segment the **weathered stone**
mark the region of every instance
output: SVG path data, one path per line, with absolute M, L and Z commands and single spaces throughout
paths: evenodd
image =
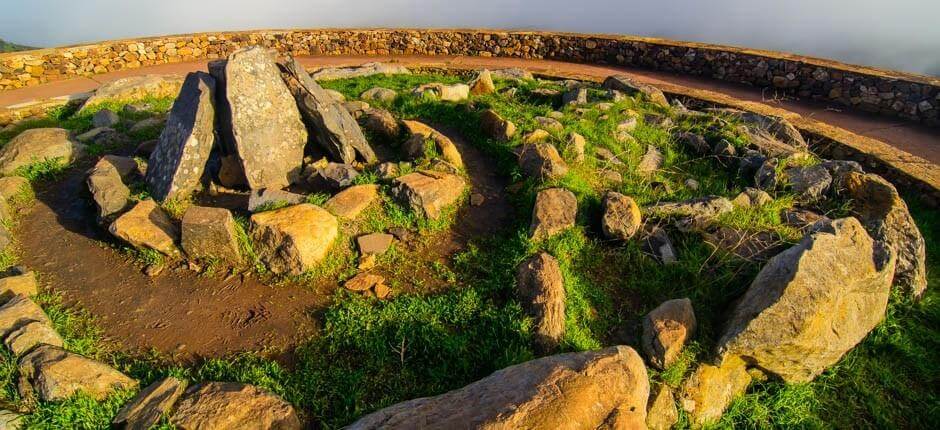
M 718 161 L 726 165 L 731 164 L 732 160 L 737 156 L 737 148 L 730 142 L 725 139 L 721 139 L 711 148 L 711 153 L 718 158 Z
M 612 151 L 606 148 L 598 146 L 594 148 L 594 154 L 597 159 L 603 162 L 619 166 L 624 165 L 623 161 L 618 158 Z
M 127 207 L 130 194 L 130 190 L 124 183 L 117 167 L 106 159 L 102 159 L 92 168 L 86 180 L 87 185 L 98 210 L 98 221 L 104 223 L 110 222 L 113 217 L 121 212 Z
M 843 160 L 826 160 L 819 164 L 826 169 L 832 178 L 832 182 L 829 189 L 831 193 L 837 193 L 841 191 L 845 188 L 845 180 L 849 173 L 853 172 L 858 173 L 864 173 L 864 171 L 859 163 L 855 161 Z
M 416 121 L 406 120 L 401 122 L 410 137 L 409 142 L 405 143 L 406 148 L 405 151 L 413 158 L 418 158 L 424 155 L 424 146 L 426 141 L 432 141 L 436 147 L 437 151 L 444 160 L 460 169 L 464 168 L 462 157 L 456 146 L 446 135 L 423 123 Z M 412 147 L 420 149 L 420 153 L 414 149 L 407 149 Z
M 703 238 L 706 243 L 733 254 L 745 260 L 760 261 L 767 260 L 787 248 L 786 243 L 782 241 L 780 237 L 771 231 L 751 231 L 723 226 L 703 232 Z
M 5 430 L 20 430 L 24 425 L 24 415 L 19 413 L 8 410 L 0 409 L 0 429 Z
M 790 168 L 785 170 L 788 179 L 793 191 L 797 193 L 800 199 L 807 201 L 815 201 L 824 197 L 832 181 L 832 177 L 824 166 L 818 165 L 813 166 Z
M 108 109 L 102 109 L 94 114 L 92 118 L 92 122 L 93 126 L 97 128 L 112 127 L 120 123 L 120 118 L 117 114 L 112 111 Z
M 143 115 L 148 113 L 153 110 L 153 105 L 149 103 L 141 102 L 134 103 L 129 103 L 123 106 L 122 110 L 125 114 L 134 115 Z M 180 81 L 180 85 L 183 83 Z
M 0 308 L 0 337 L 4 338 L 17 329 L 33 321 L 37 321 L 51 326 L 51 322 L 43 310 L 29 298 L 23 295 L 15 295 Z
M 787 225 L 798 228 L 804 233 L 818 222 L 825 222 L 827 223 L 831 221 L 828 217 L 821 215 L 810 210 L 797 208 L 783 210 L 781 214 L 781 220 Z
M 183 393 L 186 386 L 185 381 L 172 377 L 166 377 L 155 382 L 144 389 L 122 407 L 111 422 L 113 428 L 125 430 L 147 430 L 159 422 L 162 417 L 170 414 L 174 405 Z
M 240 263 L 242 258 L 237 237 L 237 230 L 234 218 L 229 210 L 222 208 L 191 206 L 184 213 L 181 224 L 181 245 L 185 253 L 191 258 L 214 258 L 233 263 Z
M 252 228 L 252 236 L 258 256 L 274 273 L 298 275 L 312 268 L 325 258 L 338 234 L 338 220 L 323 208 L 305 203 L 280 209 L 255 214 L 251 216 Z
M 894 269 L 895 257 L 875 243 L 855 217 L 836 220 L 803 238 L 799 244 L 777 255 L 765 265 L 734 309 L 719 343 L 719 352 L 723 357 L 740 356 L 746 363 L 790 382 L 810 381 L 839 359 L 866 336 L 884 317 Z
M 414 89 L 413 93 L 419 95 L 428 94 L 432 97 L 442 101 L 455 102 L 460 102 L 468 99 L 470 92 L 470 87 L 465 84 L 456 84 L 446 85 L 439 82 L 421 85 Z
M 63 340 L 48 321 L 30 321 L 9 333 L 4 339 L 4 343 L 16 357 L 29 351 L 37 345 L 44 344 L 62 347 Z
M 16 295 L 31 296 L 38 294 L 38 285 L 34 271 L 29 271 L 24 273 L 15 272 L 11 275 L 0 278 L 0 301 L 7 300 Z
M 157 98 L 175 97 L 183 84 L 182 76 L 171 75 L 145 75 L 143 76 L 134 76 L 120 79 L 101 85 L 90 98 L 85 101 L 79 111 L 80 112 L 105 102 L 123 102 L 137 100 L 150 97 Z
M 548 118 L 560 121 L 562 119 L 564 119 L 565 115 L 563 112 L 557 111 L 551 111 L 546 115 Z M 549 121 L 545 123 L 549 124 L 548 128 L 554 128 L 551 126 L 557 126 L 556 124 Z M 543 120 L 539 121 L 537 121 L 541 124 Z M 539 118 L 543 118 L 541 117 L 536 117 Z
M 247 187 L 247 180 L 244 175 L 244 171 L 242 167 L 241 163 L 236 155 L 224 155 L 220 157 L 219 170 L 217 174 L 218 180 L 220 184 L 228 188 L 240 188 Z
M 542 190 L 537 194 L 529 230 L 530 237 L 535 240 L 546 239 L 574 226 L 577 213 L 577 201 L 573 193 L 563 188 L 551 188 Z
M 633 199 L 622 194 L 612 191 L 608 191 L 605 195 L 603 200 L 602 207 L 603 212 L 601 222 L 602 229 L 604 234 L 607 238 L 621 240 L 628 240 L 634 236 L 642 225 L 642 216 L 639 207 Z
M 552 137 L 547 131 L 541 129 L 537 129 L 529 133 L 528 133 L 522 137 L 522 142 L 527 145 L 529 145 L 546 142 Z
M 676 137 L 677 142 L 694 154 L 700 156 L 705 156 L 712 152 L 712 149 L 706 140 L 700 135 L 689 132 L 680 132 Z
M 584 160 L 586 144 L 586 139 L 580 134 L 572 132 L 570 135 L 564 150 L 566 157 L 571 161 L 577 163 L 583 162 Z
M 726 212 L 733 210 L 733 205 L 727 198 L 716 196 L 705 196 L 707 197 L 695 198 L 680 202 L 663 202 L 645 207 L 645 212 L 648 216 L 660 218 L 681 217 L 714 217 Z
M 524 173 L 531 177 L 543 180 L 559 178 L 565 175 L 568 171 L 568 167 L 554 146 L 548 143 L 525 144 L 519 151 L 519 164 Z
M 356 100 L 358 101 L 349 101 L 342 103 L 343 108 L 347 110 L 353 117 L 357 119 L 361 118 L 366 110 L 370 109 L 370 105 L 365 102 Z
M 621 132 L 629 133 L 635 130 L 638 125 L 638 121 L 636 117 L 630 116 L 617 124 L 616 131 Z M 625 140 L 617 138 L 619 140 Z
M 359 214 L 379 198 L 379 189 L 377 185 L 373 184 L 365 184 L 350 187 L 342 191 L 331 198 L 323 205 L 324 209 L 341 218 L 348 219 L 353 219 L 357 218 Z
M 530 81 L 534 80 L 533 74 L 527 70 L 520 68 L 504 68 L 491 71 L 492 78 L 497 79 L 516 81 Z
M 534 319 L 536 341 L 543 349 L 550 350 L 558 346 L 564 335 L 565 327 L 565 298 L 564 279 L 558 261 L 548 253 L 541 252 L 526 260 L 518 267 L 516 276 L 517 292 L 524 311 Z
M 758 207 L 772 202 L 773 198 L 765 191 L 750 187 L 746 187 L 743 191 L 736 196 L 731 202 L 734 207 L 739 207 L 743 208 L 752 207 Z
M 378 159 L 355 119 L 343 106 L 326 92 L 315 80 L 310 77 L 300 63 L 292 57 L 283 67 L 282 77 L 296 100 L 302 119 L 316 137 L 316 141 L 338 160 L 348 164 L 354 162 L 357 154 L 367 163 L 374 163 Z
M 755 187 L 762 190 L 771 190 L 775 189 L 778 183 L 778 176 L 777 171 L 778 159 L 765 159 L 754 174 Z
M 478 73 L 478 74 L 470 83 L 470 94 L 476 96 L 488 94 L 496 92 L 496 88 L 489 70 L 484 69 Z
M 397 139 L 401 133 L 401 126 L 395 117 L 388 110 L 371 108 L 365 111 L 361 119 L 364 128 L 377 137 L 385 139 L 389 141 L 393 141 Z
M 422 172 L 414 172 L 395 179 L 393 193 L 397 199 L 417 213 L 430 219 L 436 219 L 440 217 L 444 209 L 458 202 L 467 187 L 466 182 L 458 176 L 444 173 L 424 171 Z
M 659 384 L 656 388 L 651 389 L 650 400 L 648 403 L 647 418 L 646 424 L 649 430 L 669 430 L 678 422 L 679 418 L 678 410 L 676 406 L 674 395 L 672 389 L 668 386 L 664 384 Z
M 346 97 L 341 92 L 331 89 L 324 89 L 325 93 L 329 95 L 332 99 L 334 101 L 341 104 L 346 101 Z
M 97 165 L 106 163 L 111 165 L 115 169 L 116 169 L 122 179 L 126 180 L 139 173 L 139 167 L 137 162 L 134 158 L 109 154 L 107 154 L 102 156 Z
M 210 72 L 216 80 L 219 93 L 217 111 L 220 127 L 220 133 L 228 154 L 236 155 L 249 188 L 283 188 L 296 180 L 302 166 L 303 151 L 307 141 L 307 132 L 301 119 L 296 102 L 282 79 L 272 54 L 259 46 L 238 50 L 231 54 L 226 61 L 210 62 Z
M 579 87 L 570 90 L 564 93 L 562 97 L 562 105 L 584 105 L 588 103 L 588 92 L 587 88 Z
M 4 177 L 0 177 L 0 196 L 10 199 L 19 194 L 25 192 L 31 192 L 31 187 L 30 182 L 25 178 L 18 176 L 6 176 Z
M 12 241 L 12 237 L 10 233 L 6 227 L 0 222 L 0 251 L 5 251 L 11 245 Z
M 646 99 L 655 104 L 666 107 L 670 107 L 668 101 L 662 91 L 651 85 L 639 82 L 625 75 L 614 75 L 605 79 L 603 86 L 608 89 L 622 92 L 632 96 L 635 94 L 643 94 Z
M 167 255 L 175 255 L 179 252 L 175 244 L 179 234 L 179 230 L 166 213 L 152 200 L 139 201 L 133 208 L 116 219 L 109 227 L 110 233 L 137 248 L 147 248 L 155 250 Z
M 384 162 L 375 167 L 375 171 L 379 178 L 383 180 L 390 180 L 395 178 L 399 176 L 401 172 L 401 167 L 399 163 L 393 162 Z
M 187 75 L 178 98 L 174 102 L 165 126 L 157 144 L 149 158 L 146 179 L 150 193 L 158 201 L 185 197 L 193 193 L 198 187 L 215 141 L 215 108 L 214 104 L 215 80 L 204 72 L 194 72 Z
M 751 130 L 751 135 L 761 135 L 761 140 L 773 140 L 775 147 L 781 144 L 788 148 L 789 152 L 805 152 L 808 146 L 799 131 L 788 121 L 784 118 L 760 114 L 755 112 L 726 108 L 708 109 L 710 111 L 733 116 L 745 123 L 747 128 Z M 780 154 L 769 154 L 773 156 L 785 156 Z
M 147 118 L 134 123 L 129 129 L 128 132 L 133 135 L 138 134 L 154 129 L 162 128 L 166 122 L 166 117 L 162 116 L 157 117 Z
M 57 160 L 63 163 L 69 163 L 79 158 L 84 151 L 85 146 L 73 140 L 70 136 L 68 130 L 57 128 L 37 128 L 24 131 L 5 144 L 0 150 L 0 174 L 5 176 L 14 175 L 17 169 L 28 166 L 34 163 L 50 160 Z
M 378 75 L 412 74 L 405 66 L 376 62 L 372 62 L 363 64 L 359 66 L 349 67 L 325 68 L 319 70 L 311 74 L 314 79 L 319 80 L 326 80 L 345 79 Z
M 552 132 L 560 132 L 564 131 L 564 127 L 558 119 L 549 117 L 538 116 L 533 119 L 538 125 L 540 129 L 546 130 Z
M 686 298 L 666 301 L 646 315 L 643 321 L 643 334 L 642 339 L 644 352 L 650 364 L 662 370 L 666 369 L 674 363 L 684 346 L 694 335 L 696 328 L 696 320 L 691 301 Z
M 685 382 L 683 386 L 680 401 L 681 406 L 689 414 L 693 424 L 700 426 L 717 421 L 730 403 L 737 397 L 744 393 L 752 378 L 748 373 L 744 362 L 736 357 L 729 357 L 718 366 L 702 363 Z
M 249 197 L 247 210 L 253 213 L 259 211 L 281 206 L 298 204 L 306 201 L 306 195 L 294 193 L 288 191 L 276 189 L 264 188 L 266 189 L 252 190 Z
M 348 290 L 360 292 L 367 291 L 378 285 L 384 283 L 385 279 L 379 275 L 367 273 L 360 273 L 345 282 L 343 286 Z
M 654 256 L 661 264 L 668 265 L 678 262 L 678 258 L 677 253 L 666 231 L 660 227 L 654 226 L 645 234 L 643 246 L 645 251 Z
M 851 172 L 846 174 L 843 182 L 846 193 L 853 201 L 853 211 L 859 218 L 874 239 L 885 242 L 897 257 L 897 264 L 894 281 L 898 285 L 908 294 L 916 298 L 922 296 L 927 287 L 926 268 L 926 243 L 911 215 L 906 204 L 899 195 L 897 190 L 891 183 L 876 175 Z
M 356 241 L 361 254 L 383 254 L 391 245 L 394 238 L 391 234 L 379 233 L 372 233 L 357 237 Z
M 354 167 L 350 165 L 330 162 L 325 165 L 315 168 L 314 172 L 307 179 L 309 183 L 315 186 L 321 186 L 333 191 L 342 189 L 351 186 L 359 173 Z
M 637 166 L 636 171 L 641 174 L 648 175 L 654 173 L 662 167 L 664 161 L 664 157 L 660 151 L 653 145 L 647 145 L 647 149 Z
M 30 383 L 38 398 L 44 401 L 56 401 L 65 400 L 80 391 L 100 401 L 115 390 L 136 388 L 138 382 L 109 366 L 51 345 L 40 345 L 21 358 L 18 366 L 21 378 Z M 30 385 L 20 384 L 21 390 Z M 25 397 L 29 397 L 29 393 L 20 393 Z
M 375 87 L 370 89 L 363 92 L 360 96 L 361 100 L 372 101 L 379 101 L 387 103 L 393 102 L 398 95 L 396 91 L 390 89 L 379 87 Z
M 483 131 L 487 136 L 502 142 L 508 141 L 515 136 L 517 130 L 515 124 L 503 118 L 492 109 L 487 109 L 481 113 L 480 120 Z
M 193 386 L 184 393 L 170 419 L 172 424 L 181 429 L 219 430 L 240 428 L 266 430 L 298 430 L 302 428 L 299 418 L 291 405 L 276 395 L 262 390 L 254 386 L 231 382 L 208 382 Z
M 645 427 L 646 408 L 649 392 L 649 382 L 642 360 L 634 350 L 625 346 L 614 346 L 602 350 L 549 356 L 505 368 L 483 379 L 459 389 L 433 397 L 416 399 L 396 404 L 363 417 L 349 426 L 350 430 L 437 428 L 468 428 L 543 429 L 582 428 L 641 429 Z

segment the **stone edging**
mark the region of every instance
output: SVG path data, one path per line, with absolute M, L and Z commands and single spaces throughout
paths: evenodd
M 450 29 L 428 30 L 384 29 L 298 29 L 208 33 L 142 38 L 4 54 L 0 54 L 0 91 L 82 76 L 161 64 L 221 58 L 242 47 L 261 44 L 283 54 L 306 55 L 454 55 L 543 59 L 629 66 L 711 77 L 722 80 L 774 88 L 786 94 L 838 103 L 856 108 L 940 126 L 940 79 L 918 75 L 847 64 L 834 61 L 775 52 L 632 36 L 546 32 Z

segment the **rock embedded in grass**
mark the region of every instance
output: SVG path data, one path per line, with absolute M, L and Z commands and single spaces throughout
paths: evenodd
M 401 127 L 397 119 L 388 111 L 384 109 L 370 108 L 365 111 L 361 119 L 362 124 L 365 129 L 374 135 L 387 141 L 392 142 L 396 140 L 401 133 Z
M 256 189 L 250 191 L 247 207 L 248 211 L 253 213 L 264 209 L 268 209 L 281 206 L 298 204 L 306 201 L 306 195 L 300 194 L 278 189 L 265 188 L 260 190 Z
M 759 207 L 773 202 L 773 198 L 765 191 L 750 187 L 746 187 L 743 191 L 736 196 L 731 202 L 734 207 L 744 208 L 753 207 Z
M 130 390 L 137 386 L 138 382 L 104 363 L 98 362 L 51 345 L 40 345 L 19 360 L 18 369 L 21 377 L 32 385 L 32 389 L 42 401 L 59 401 L 64 400 L 79 392 L 83 393 L 97 400 L 102 400 L 117 390 Z M 30 393 L 24 391 L 29 389 L 27 385 L 20 384 L 22 397 L 29 397 Z
M 543 428 L 547 429 L 568 428 L 576 423 L 579 428 L 613 428 L 636 429 L 645 428 L 646 408 L 649 392 L 649 382 L 643 361 L 634 350 L 626 346 L 613 346 L 601 350 L 562 354 L 545 357 L 508 367 L 464 387 L 437 396 L 415 399 L 393 405 L 363 417 L 348 426 L 350 430 L 437 428 Z
M 594 154 L 597 159 L 603 162 L 618 166 L 622 166 L 624 165 L 623 161 L 618 158 L 612 151 L 606 148 L 598 146 L 594 148 Z
M 564 127 L 561 122 L 554 118 L 540 116 L 534 117 L 534 120 L 540 129 L 546 130 L 551 132 L 555 132 L 559 133 L 564 131 Z
M 559 178 L 568 173 L 568 167 L 554 146 L 548 143 L 535 143 L 523 145 L 518 151 L 519 155 L 519 165 L 523 172 L 529 176 L 541 180 L 547 180 Z
M 643 333 L 642 337 L 643 349 L 650 364 L 661 370 L 667 369 L 675 362 L 684 346 L 694 335 L 697 324 L 691 301 L 687 298 L 666 301 L 646 315 L 643 321 Z
M 588 92 L 587 88 L 580 87 L 571 89 L 564 93 L 562 97 L 562 105 L 584 105 L 588 103 Z
M 648 405 L 646 425 L 649 430 L 670 430 L 679 421 L 679 413 L 675 402 L 675 398 L 672 388 L 665 384 L 661 383 L 656 387 L 651 389 L 650 398 Z
M 296 430 L 302 429 L 299 418 L 291 405 L 278 396 L 251 385 L 231 382 L 205 382 L 189 388 L 180 400 L 175 410 L 170 417 L 170 422 L 178 428 L 189 429 L 226 429 L 230 428 Z
M 271 271 L 277 274 L 299 275 L 313 268 L 325 258 L 338 235 L 338 220 L 324 209 L 311 204 L 304 203 L 293 206 L 255 214 L 251 216 L 252 229 L 251 233 L 256 252 Z
M 179 237 L 179 230 L 163 209 L 150 199 L 138 202 L 132 209 L 118 217 L 109 227 L 109 232 L 134 247 L 151 249 L 170 256 L 178 254 L 176 243 Z
M 699 217 L 712 218 L 722 214 L 733 210 L 733 206 L 731 201 L 724 197 L 716 196 L 706 196 L 704 197 L 694 198 L 678 202 L 662 202 L 647 206 L 644 209 L 645 214 L 650 217 L 661 218 L 687 217 Z
M 680 132 L 675 137 L 676 141 L 685 148 L 686 148 L 693 154 L 699 156 L 705 156 L 712 152 L 712 148 L 705 139 L 705 138 L 697 134 L 689 132 Z
M 93 95 L 84 102 L 79 110 L 79 113 L 106 102 L 137 100 L 147 98 L 163 98 L 176 96 L 183 84 L 182 76 L 172 75 L 144 75 L 124 78 L 103 84 L 96 89 Z
M 359 236 L 355 239 L 361 254 L 375 254 L 377 255 L 385 253 L 391 245 L 394 238 L 391 234 L 381 233 L 372 233 Z
M 406 67 L 401 65 L 378 62 L 370 62 L 358 66 L 346 67 L 331 67 L 319 69 L 310 75 L 316 80 L 329 80 L 359 78 L 377 75 L 410 75 L 411 71 Z
M 619 91 L 629 95 L 642 94 L 644 98 L 655 104 L 665 107 L 669 107 L 668 101 L 662 91 L 654 86 L 640 82 L 626 75 L 613 75 L 606 78 L 603 84 L 604 87 L 610 90 Z
M 693 374 L 686 379 L 682 387 L 680 398 L 680 403 L 682 407 L 689 415 L 693 425 L 700 426 L 716 422 L 733 400 L 744 393 L 752 379 L 746 369 L 745 363 L 739 357 L 729 357 L 718 365 L 714 365 L 705 363 L 699 364 Z
M 141 391 L 121 408 L 111 422 L 112 428 L 117 428 L 125 430 L 148 430 L 160 421 L 162 417 L 171 413 L 173 407 L 185 390 L 186 382 L 175 377 L 166 377 L 153 383 Z
M 413 90 L 413 94 L 418 95 L 428 94 L 432 97 L 441 101 L 452 102 L 461 102 L 469 99 L 470 90 L 469 86 L 461 83 L 448 85 L 440 83 L 430 83 L 421 85 Z
M 540 129 L 536 129 L 522 137 L 522 142 L 527 145 L 530 145 L 539 143 L 543 143 L 549 140 L 551 136 L 547 131 Z
M 789 168 L 784 171 L 791 187 L 801 200 L 811 202 L 817 201 L 824 198 L 832 182 L 832 178 L 827 169 L 821 165 Z
M 11 199 L 23 192 L 31 192 L 31 187 L 30 182 L 25 178 L 18 176 L 5 176 L 0 178 L 0 195 L 7 199 Z
M 398 96 L 397 92 L 391 89 L 379 87 L 374 87 L 360 94 L 360 99 L 367 101 L 380 101 L 386 103 L 391 103 Z
M 650 175 L 662 168 L 664 161 L 664 156 L 654 145 L 647 145 L 647 149 L 645 153 L 641 158 L 637 166 L 636 171 L 641 174 L 646 175 Z
M 4 343 L 15 356 L 21 355 L 29 351 L 36 346 L 43 344 L 63 347 L 63 340 L 48 321 L 30 321 L 9 333 L 4 339 Z
M 564 151 L 565 154 L 571 162 L 580 163 L 584 161 L 586 143 L 586 139 L 578 133 L 572 132 L 569 136 Z
M 432 219 L 438 219 L 443 213 L 444 209 L 456 204 L 467 188 L 467 184 L 463 179 L 456 175 L 439 172 L 426 171 L 412 173 L 396 178 L 393 182 L 393 194 L 397 200 L 420 215 Z
M 337 191 L 351 186 L 360 173 L 351 165 L 331 162 L 322 166 L 316 167 L 307 179 L 308 184 L 315 187 L 322 187 L 330 191 Z
M 92 119 L 92 123 L 94 127 L 98 128 L 113 127 L 120 123 L 120 118 L 117 114 L 112 111 L 108 109 L 101 109 L 93 115 Z
M 17 169 L 24 168 L 39 161 L 54 161 L 66 164 L 76 160 L 85 152 L 85 147 L 70 136 L 69 131 L 61 128 L 36 128 L 24 131 L 5 144 L 0 150 L 0 175 L 8 176 L 16 173 Z
M 222 208 L 192 206 L 187 209 L 182 218 L 181 225 L 181 246 L 188 257 L 196 259 L 219 259 L 226 262 L 238 264 L 242 262 L 242 257 L 239 245 L 237 229 L 234 218 L 229 210 Z
M 355 219 L 369 206 L 379 198 L 379 189 L 378 185 L 372 184 L 363 184 L 349 187 L 332 197 L 323 205 L 324 209 L 341 218 L 350 220 Z
M 663 228 L 656 226 L 652 226 L 649 231 L 644 233 L 643 242 L 643 247 L 644 251 L 654 256 L 657 261 L 664 265 L 674 264 L 678 262 L 678 256 L 675 248 L 671 240 L 666 232 Z
M 470 94 L 477 96 L 489 94 L 496 92 L 496 88 L 492 78 L 491 71 L 484 69 L 478 73 L 476 77 L 470 82 Z
M 156 117 L 146 118 L 135 123 L 129 128 L 128 132 L 132 135 L 139 134 L 152 129 L 162 128 L 166 122 L 166 116 L 158 116 Z
M 632 198 L 613 191 L 608 191 L 605 195 L 602 202 L 602 213 L 601 224 L 603 233 L 607 238 L 626 241 L 633 237 L 639 230 L 642 225 L 642 215 L 639 207 Z
M 517 130 L 515 124 L 501 117 L 498 113 L 491 109 L 487 109 L 481 113 L 480 117 L 481 127 L 485 135 L 501 142 L 507 142 L 515 136 Z
M 532 214 L 529 230 L 529 236 L 534 240 L 544 240 L 556 235 L 574 226 L 577 213 L 577 200 L 572 192 L 563 188 L 549 188 L 538 192 Z
M 453 165 L 459 169 L 464 169 L 464 163 L 461 155 L 456 146 L 447 136 L 433 128 L 421 122 L 410 120 L 403 120 L 402 124 L 410 138 L 404 145 L 403 148 L 407 155 L 413 159 L 419 158 L 425 155 L 426 145 L 428 141 L 433 142 L 436 150 L 443 160 Z

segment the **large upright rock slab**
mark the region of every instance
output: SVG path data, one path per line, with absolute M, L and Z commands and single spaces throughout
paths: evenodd
M 282 67 L 284 80 L 294 97 L 303 119 L 316 137 L 316 141 L 340 161 L 349 164 L 355 162 L 357 153 L 368 164 L 378 160 L 355 119 L 342 105 L 338 100 L 320 86 L 306 71 L 296 59 L 292 58 Z
M 517 269 L 517 292 L 524 311 L 535 320 L 535 336 L 538 343 L 543 349 L 550 350 L 556 347 L 562 340 L 565 330 L 565 293 L 563 276 L 558 261 L 548 253 L 541 252 L 525 260 Z
M 879 176 L 872 174 L 862 174 L 854 171 L 844 175 L 843 182 L 846 192 L 853 202 L 853 211 L 875 239 L 885 242 L 898 258 L 895 274 L 895 283 L 902 288 L 904 292 L 916 298 L 922 296 L 927 287 L 926 270 L 926 244 L 905 203 L 894 186 Z
M 325 258 L 338 234 L 338 220 L 323 208 L 306 203 L 279 209 L 255 214 L 251 216 L 253 241 L 260 258 L 274 273 L 298 275 L 312 268 Z
M 303 151 L 307 141 L 307 132 L 293 97 L 282 79 L 272 53 L 260 47 L 253 47 L 238 50 L 229 56 L 227 60 L 209 63 L 210 72 L 217 82 L 217 112 L 219 116 L 220 133 L 228 153 L 236 156 L 249 188 L 283 188 L 296 180 L 302 167 Z
M 170 419 L 173 425 L 181 429 L 219 430 L 228 429 L 289 430 L 301 430 L 301 423 L 292 406 L 278 396 L 251 385 L 229 382 L 208 382 L 194 386 L 187 390 Z
M 207 162 L 215 141 L 215 80 L 205 72 L 194 72 L 188 74 L 178 97 L 174 102 L 157 145 L 149 158 L 146 179 L 150 193 L 158 201 L 186 197 L 198 188 Z
M 652 102 L 665 107 L 669 107 L 668 101 L 662 91 L 651 85 L 640 82 L 626 75 L 613 75 L 606 78 L 603 84 L 605 88 L 613 90 L 620 91 L 629 95 L 641 94 Z
M 348 427 L 352 430 L 433 428 L 438 429 L 596 429 L 600 428 L 623 429 L 645 429 L 646 407 L 649 391 L 649 382 L 643 361 L 634 350 L 626 346 L 614 346 L 602 350 L 554 355 L 508 367 L 470 385 L 433 397 L 415 399 L 396 404 L 361 418 Z
M 21 358 L 18 366 L 21 377 L 30 384 L 20 384 L 21 391 L 30 386 L 42 401 L 57 401 L 64 400 L 81 391 L 95 399 L 103 399 L 117 389 L 131 389 L 137 386 L 138 382 L 104 363 L 98 362 L 51 345 L 40 345 L 31 352 Z M 29 393 L 20 393 L 27 397 Z
M 81 144 L 70 136 L 69 131 L 61 128 L 37 128 L 24 131 L 5 144 L 0 150 L 0 175 L 13 175 L 19 168 L 28 166 L 34 163 L 50 160 L 58 160 L 65 164 L 76 160 L 84 151 L 85 146 Z
M 869 236 L 859 221 L 854 218 L 845 218 L 834 221 L 803 238 L 800 243 L 770 259 L 754 280 L 733 311 L 719 343 L 721 357 L 739 357 L 747 363 L 788 382 L 805 382 L 813 379 L 863 339 L 884 318 L 895 264 L 895 257 Z
M 397 200 L 417 213 L 430 219 L 438 219 L 442 214 L 444 209 L 458 202 L 467 187 L 466 182 L 459 176 L 440 172 L 428 171 L 421 171 L 408 174 L 394 179 L 393 193 Z

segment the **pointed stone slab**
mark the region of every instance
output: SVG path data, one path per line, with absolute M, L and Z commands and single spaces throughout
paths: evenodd
M 205 72 L 194 72 L 187 75 L 179 95 L 172 107 L 167 122 L 156 147 L 149 157 L 146 180 L 151 194 L 158 201 L 187 196 L 197 189 L 215 139 L 215 108 L 213 100 L 215 92 L 215 80 Z

